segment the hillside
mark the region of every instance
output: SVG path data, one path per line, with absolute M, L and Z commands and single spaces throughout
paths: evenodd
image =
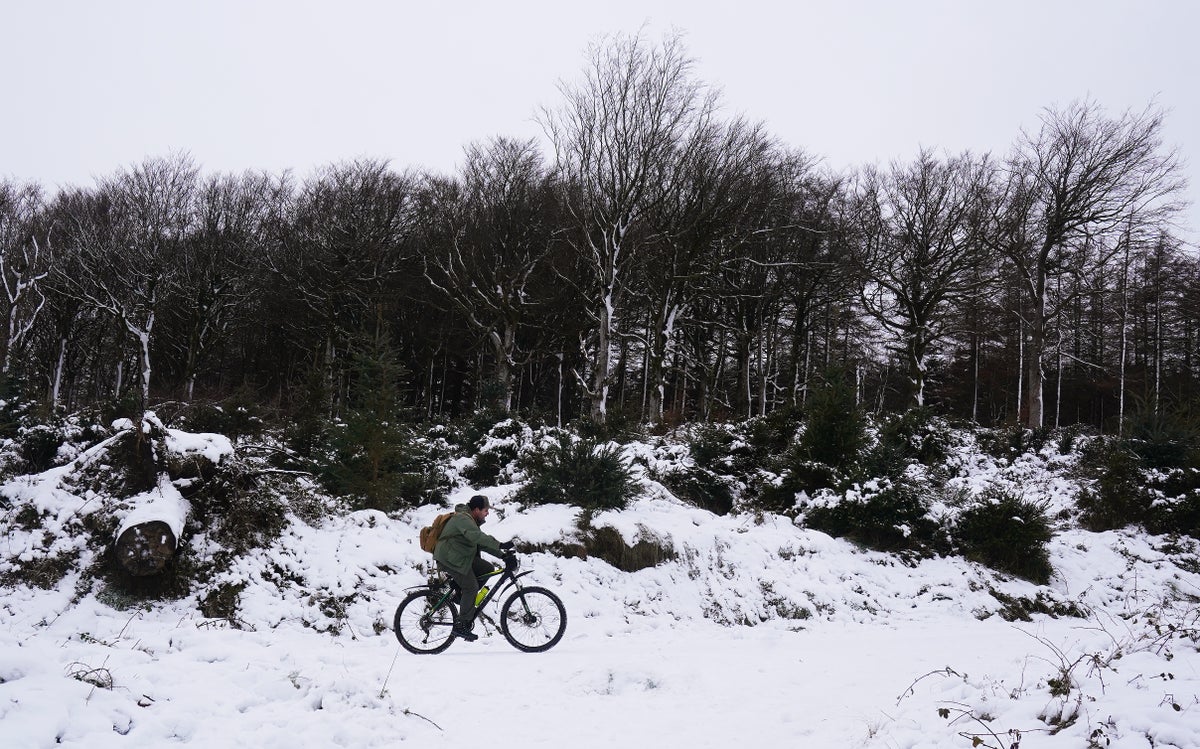
M 463 477 L 469 456 L 448 463 L 450 505 L 482 490 L 496 507 L 485 530 L 502 539 L 515 538 L 530 579 L 560 594 L 569 612 L 566 637 L 548 654 L 522 655 L 495 633 L 429 658 L 401 652 L 390 630 L 392 612 L 406 590 L 428 579 L 431 559 L 417 546 L 417 532 L 443 504 L 398 510 L 314 511 L 327 500 L 307 477 L 272 471 L 221 434 L 191 434 L 155 423 L 160 479 L 139 492 L 119 456 L 134 427 L 126 422 L 61 447 L 49 471 L 14 477 L 2 487 L 4 545 L 0 549 L 0 730 L 6 746 L 396 746 L 624 746 L 724 747 L 747 739 L 785 745 L 892 747 L 1197 747 L 1200 743 L 1200 568 L 1194 539 L 1127 529 L 1092 533 L 1077 526 L 1077 454 L 1050 446 L 998 459 L 968 440 L 956 440 L 945 496 L 974 496 L 1000 488 L 1043 502 L 1056 531 L 1045 547 L 1053 574 L 1043 586 L 950 554 L 886 553 L 804 526 L 803 515 L 740 508 L 718 515 L 681 500 L 659 481 L 690 460 L 678 441 L 660 437 L 622 446 L 637 479 L 637 496 L 624 510 L 583 511 L 570 505 L 521 505 L 512 494 L 527 478 L 516 470 L 499 472 L 510 483 L 474 488 Z M 152 586 L 110 572 L 113 531 L 150 503 L 182 513 L 183 539 L 167 585 Z M 182 468 L 201 459 L 222 468 L 215 476 Z M 204 484 L 250 486 L 254 491 L 216 491 Z M 833 501 L 827 494 L 807 499 L 812 508 Z M 594 539 L 608 537 L 610 552 L 600 553 Z

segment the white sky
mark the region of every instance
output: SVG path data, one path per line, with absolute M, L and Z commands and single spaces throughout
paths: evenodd
M 827 158 L 833 168 L 912 157 L 921 145 L 943 149 L 1005 152 L 1023 127 L 1035 129 L 1040 110 L 1089 95 L 1114 113 L 1155 102 L 1169 110 L 1165 135 L 1187 161 L 1191 200 L 1200 194 L 1199 5 L 1188 0 L 962 0 L 724 1 L 670 0 L 541 1 L 219 0 L 188 2 L 165 0 L 0 0 L 0 62 L 5 72 L 0 113 L 0 176 L 55 185 L 82 184 L 148 157 L 184 149 L 207 171 L 294 170 L 302 176 L 318 165 L 363 156 L 389 158 L 395 166 L 453 171 L 467 143 L 494 135 L 537 136 L 536 109 L 558 103 L 557 81 L 578 78 L 587 44 L 603 33 L 646 31 L 654 40 L 673 28 L 683 32 L 702 79 L 722 89 L 727 111 L 763 121 L 781 140 Z M 1191 208 L 1184 220 L 1200 226 L 1200 209 Z

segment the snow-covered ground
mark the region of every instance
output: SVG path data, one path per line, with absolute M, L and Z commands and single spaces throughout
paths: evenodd
M 402 651 L 389 628 L 393 610 L 407 589 L 426 581 L 430 559 L 417 545 L 417 532 L 440 508 L 426 507 L 395 518 L 366 510 L 310 526 L 297 519 L 272 547 L 240 558 L 219 582 L 242 584 L 237 629 L 224 619 L 204 619 L 194 599 L 130 606 L 94 588 L 78 598 L 79 573 L 73 571 L 55 589 L 0 588 L 0 746 L 7 747 L 372 747 L 731 747 L 751 742 L 772 746 L 913 748 L 961 747 L 1200 747 L 1200 569 L 1193 549 L 1181 551 L 1140 533 L 1063 530 L 1050 544 L 1056 576 L 1047 587 L 1012 579 L 957 558 L 934 558 L 911 565 L 769 515 L 717 516 L 688 507 L 649 481 L 645 495 L 625 511 L 596 514 L 591 525 L 613 527 L 629 540 L 651 537 L 678 556 L 653 568 L 625 574 L 600 560 L 524 554 L 530 581 L 558 592 L 567 606 L 565 639 L 545 654 L 521 654 L 495 632 L 432 657 Z M 512 487 L 491 487 L 495 509 L 485 531 L 539 545 L 570 538 L 578 511 L 565 507 L 522 508 L 505 499 Z M 1007 482 L 1052 495 L 1069 491 L 1031 462 L 976 465 L 971 475 L 979 482 Z M 1087 609 L 1086 618 L 1033 614 L 1030 621 L 1006 621 L 1004 598 Z M 38 496 L 44 508 L 72 501 L 57 481 L 45 476 L 6 487 L 9 496 Z M 23 540 L 13 535 L 2 550 L 7 558 Z M 463 488 L 450 501 L 463 501 L 473 490 Z

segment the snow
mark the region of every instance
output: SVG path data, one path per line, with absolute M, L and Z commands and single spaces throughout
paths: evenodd
M 159 521 L 167 524 L 176 540 L 182 537 L 184 527 L 191 510 L 191 505 L 171 482 L 164 477 L 156 488 L 143 494 L 131 497 L 128 503 L 134 507 L 124 515 L 115 537 L 119 538 L 130 528 L 148 522 Z
M 195 600 L 122 601 L 102 587 L 89 588 L 74 571 L 52 589 L 0 587 L 0 743 L 5 747 L 328 747 L 685 747 L 698 749 L 747 745 L 912 749 L 971 746 L 975 737 L 991 747 L 1200 747 L 1200 652 L 1190 635 L 1200 631 L 1200 569 L 1194 553 L 1134 530 L 1098 533 L 1065 527 L 1050 544 L 1054 579 L 1041 587 L 951 556 L 906 562 L 800 526 L 780 515 L 714 515 L 686 505 L 644 475 L 644 493 L 626 510 L 594 513 L 591 526 L 614 528 L 629 544 L 648 539 L 674 551 L 675 559 L 629 574 L 600 560 L 558 557 L 541 552 L 522 554 L 525 581 L 556 591 L 568 609 L 567 635 L 546 654 L 521 654 L 494 631 L 432 657 L 402 651 L 389 628 L 393 611 L 408 589 L 427 581 L 432 561 L 417 545 L 418 529 L 444 508 L 429 506 L 392 516 L 374 511 L 353 512 L 311 525 L 295 517 L 276 543 L 242 557 L 207 585 L 240 587 L 237 621 L 204 618 Z M 564 506 L 522 507 L 508 498 L 516 486 L 458 487 L 446 505 L 487 493 L 494 507 L 485 531 L 526 544 L 571 543 L 581 510 Z M 1011 463 L 965 454 L 956 480 L 967 493 L 1000 486 L 1043 498 L 1053 509 L 1067 505 L 1074 486 L 1057 467 L 1064 457 L 1050 454 Z M 100 500 L 79 495 L 62 479 L 75 466 L 96 456 L 94 447 L 63 467 L 8 483 L 3 495 L 44 508 L 50 532 Z M 997 595 L 1080 606 L 1087 617 L 1032 614 L 1029 621 L 1005 621 Z M 172 449 L 228 454 L 220 439 L 176 433 Z M 0 557 L 47 552 L 38 537 L 17 533 L 4 540 Z M 183 506 L 169 482 L 144 499 Z M 200 532 L 190 542 L 196 550 L 212 543 Z

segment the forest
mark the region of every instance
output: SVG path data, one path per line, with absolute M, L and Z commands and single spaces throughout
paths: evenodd
M 47 415 L 94 409 L 129 417 L 163 404 L 241 405 L 280 422 L 313 423 L 364 414 L 379 423 L 431 423 L 486 409 L 565 423 L 677 425 L 743 419 L 804 407 L 816 387 L 845 380 L 869 413 L 901 413 L 916 408 L 979 425 L 1082 426 L 1116 434 L 1133 415 L 1193 409 L 1200 367 L 1200 263 L 1178 227 L 1184 184 L 1178 152 L 1162 139 L 1164 113 L 1154 106 L 1116 113 L 1087 98 L 1041 112 L 1038 129 L 1015 134 L 1008 154 L 918 152 L 911 159 L 835 172 L 800 145 L 782 143 L 762 122 L 726 112 L 717 88 L 700 79 L 680 37 L 613 36 L 593 45 L 579 74 L 559 83 L 560 99 L 536 109 L 546 143 L 494 135 L 468 144 L 455 174 L 428 173 L 369 158 L 333 163 L 310 173 L 207 173 L 185 152 L 150 157 L 83 185 L 56 189 L 14 179 L 0 181 L 0 370 L 7 399 L 35 403 Z

